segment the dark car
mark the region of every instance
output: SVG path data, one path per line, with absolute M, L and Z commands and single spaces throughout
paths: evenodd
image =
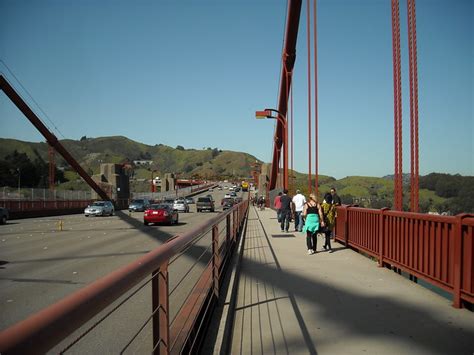
M 177 224 L 179 219 L 178 211 L 174 210 L 171 204 L 165 203 L 155 204 L 149 206 L 144 212 L 144 225 L 148 225 L 151 223 L 156 223 Z
M 1 207 L 0 208 L 0 224 L 6 224 L 6 223 L 9 218 L 9 213 L 7 208 Z
M 221 202 L 221 204 L 223 208 L 223 210 L 225 210 L 229 209 L 233 207 L 235 203 L 235 200 L 232 198 L 224 198 Z
M 131 212 L 144 211 L 149 207 L 150 203 L 147 199 L 135 199 L 131 201 L 128 207 L 129 211 Z

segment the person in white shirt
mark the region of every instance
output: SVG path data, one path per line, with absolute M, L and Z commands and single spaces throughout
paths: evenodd
M 304 223 L 303 222 L 303 217 L 302 213 L 306 202 L 305 196 L 300 193 L 300 190 L 296 190 L 296 194 L 293 198 L 292 201 L 294 205 L 295 217 L 295 231 L 302 231 Z

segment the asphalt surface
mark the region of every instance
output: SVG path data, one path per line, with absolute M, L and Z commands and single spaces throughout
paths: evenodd
M 220 202 L 224 195 L 225 190 L 211 192 L 216 202 L 216 213 L 196 213 L 195 205 L 191 205 L 190 213 L 179 213 L 179 225 L 167 226 L 143 226 L 143 212 L 118 211 L 113 217 L 86 217 L 82 214 L 10 221 L 6 225 L 0 226 L 0 329 L 4 329 L 50 305 L 77 290 L 142 256 L 160 245 L 173 236 L 188 230 L 221 212 Z M 119 352 L 129 340 L 138 327 L 146 321 L 151 309 L 151 288 L 149 282 L 144 288 L 103 322 L 94 332 L 71 349 L 71 353 Z M 172 320 L 210 259 L 211 234 L 208 233 L 172 263 L 169 268 L 170 286 L 170 315 Z M 151 351 L 149 335 L 152 327 L 148 324 L 129 349 L 133 352 Z M 68 341 L 76 336 L 81 332 L 76 332 Z M 52 351 L 56 352 L 67 342 Z M 64 229 L 60 232 L 60 220 Z M 92 322 L 82 328 L 87 328 Z

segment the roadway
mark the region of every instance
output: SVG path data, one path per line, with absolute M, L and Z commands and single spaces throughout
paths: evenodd
M 183 232 L 215 216 L 215 213 L 197 213 L 193 204 L 189 213 L 180 213 L 178 226 L 143 226 L 143 212 L 118 211 L 114 217 L 85 217 L 81 214 L 55 217 L 18 220 L 10 221 L 0 228 L 0 296 L 0 330 L 8 327 L 107 274 L 135 260 L 175 235 Z M 192 248 L 170 265 L 170 290 L 173 294 L 170 300 L 170 311 L 172 320 L 180 306 L 209 260 L 211 236 L 209 232 Z M 94 340 L 87 345 L 73 348 L 81 351 L 99 351 L 114 352 L 122 347 L 113 340 L 117 334 L 122 335 L 125 343 L 130 337 L 130 328 L 137 327 L 150 313 L 151 305 L 150 288 L 149 284 L 141 291 L 110 320 L 114 323 L 127 319 L 127 324 L 120 329 L 115 325 L 111 327 L 105 324 L 100 331 L 100 340 Z M 226 190 L 212 192 L 216 205 L 216 213 L 222 212 L 220 202 Z M 193 270 L 183 279 L 188 269 L 195 264 Z M 63 221 L 63 231 L 59 230 L 59 220 Z M 148 346 L 140 351 L 149 351 Z M 143 333 L 148 335 L 150 328 Z M 199 254 L 201 259 L 196 263 Z M 210 194 L 205 192 L 200 195 Z

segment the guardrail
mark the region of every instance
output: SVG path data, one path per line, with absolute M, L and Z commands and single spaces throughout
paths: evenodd
M 378 259 L 379 266 L 390 264 L 449 292 L 453 295 L 453 307 L 460 308 L 462 304 L 461 299 L 474 304 L 474 276 L 473 265 L 474 246 L 473 242 L 474 226 L 474 215 L 464 214 L 453 216 L 442 216 L 407 212 L 393 211 L 386 209 L 376 210 L 341 205 L 338 209 L 338 216 L 336 222 L 336 239 L 350 247 L 364 252 Z
M 238 237 L 242 230 L 248 211 L 248 199 L 187 232 L 169 239 L 166 243 L 133 262 L 112 273 L 9 328 L 0 333 L 0 354 L 25 354 L 46 352 L 61 342 L 62 352 L 68 350 L 113 312 L 121 306 L 146 285 L 151 283 L 151 294 L 149 298 L 152 312 L 143 325 L 132 335 L 120 352 L 127 350 L 148 323 L 152 322 L 152 352 L 156 354 L 191 353 L 197 348 L 205 320 L 209 315 L 220 292 L 219 288 L 225 265 L 229 259 Z M 80 334 L 75 334 L 74 340 L 61 341 L 91 319 L 108 306 L 115 306 L 109 313 Z M 181 257 L 188 258 L 192 256 L 191 267 L 188 271 L 176 270 L 176 274 L 170 273 L 170 269 Z M 202 271 L 192 286 L 187 278 L 197 266 L 202 266 Z M 175 306 L 175 298 L 181 298 L 177 292 L 178 287 L 185 287 L 187 295 L 183 303 Z M 137 286 L 136 290 L 117 305 L 112 303 Z M 184 274 L 176 282 L 170 290 L 170 276 Z M 171 302 L 175 307 L 170 310 Z M 147 276 L 149 278 L 139 285 Z

